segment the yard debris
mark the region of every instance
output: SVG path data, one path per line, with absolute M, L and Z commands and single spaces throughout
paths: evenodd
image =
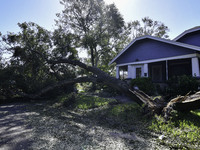
M 137 136 L 134 132 L 130 133 L 123 133 L 111 132 L 110 135 L 116 138 L 121 138 L 130 140 L 135 141 L 144 142 L 145 140 L 144 139 Z
M 164 140 L 165 136 L 163 135 L 161 135 L 157 138 L 159 138 L 159 140 Z
M 170 117 L 172 111 L 175 110 L 185 112 L 190 112 L 188 111 L 193 110 L 200 109 L 200 92 L 196 92 L 195 94 L 190 95 L 189 96 L 190 92 L 188 93 L 184 96 L 179 96 L 171 100 L 163 110 L 164 116 L 166 120 L 167 121 Z

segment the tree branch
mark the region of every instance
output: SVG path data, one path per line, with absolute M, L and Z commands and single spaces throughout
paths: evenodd
M 75 78 L 66 80 L 60 81 L 52 85 L 50 85 L 43 89 L 38 92 L 39 93 L 29 95 L 27 94 L 23 94 L 23 96 L 33 99 L 39 98 L 40 97 L 44 94 L 54 89 L 59 87 L 64 86 L 71 84 L 81 83 L 86 82 L 97 82 L 97 78 L 93 77 L 78 77 L 80 78 Z

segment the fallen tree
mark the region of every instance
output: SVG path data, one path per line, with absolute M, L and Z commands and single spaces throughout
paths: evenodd
M 77 43 L 73 41 L 74 37 L 70 31 L 68 35 L 60 34 L 62 30 L 55 30 L 53 38 L 50 33 L 34 23 L 23 23 L 19 25 L 23 32 L 16 34 L 10 34 L 0 37 L 5 45 L 6 45 L 4 49 L 9 52 L 13 52 L 13 55 L 10 61 L 11 66 L 4 64 L 8 67 L 6 71 L 2 68 L 1 75 L 2 73 L 1 79 L 0 94 L 8 99 L 11 98 L 16 98 L 16 95 L 21 95 L 20 99 L 26 98 L 37 99 L 42 97 L 50 91 L 62 86 L 66 86 L 73 87 L 70 85 L 77 83 L 88 82 L 99 83 L 110 86 L 112 88 L 117 90 L 130 98 L 141 106 L 143 107 L 145 113 L 160 113 L 164 112 L 166 117 L 174 109 L 180 111 L 187 111 L 200 108 L 200 100 L 198 92 L 192 96 L 180 96 L 167 103 L 165 101 L 153 100 L 145 93 L 139 90 L 133 89 L 125 82 L 115 78 L 95 67 L 89 66 L 77 60 L 77 52 L 74 47 L 77 47 Z M 67 65 L 77 66 L 93 74 L 89 76 L 78 77 L 74 74 L 67 76 L 66 75 L 73 71 L 73 67 L 66 69 Z M 34 93 L 37 89 L 39 92 Z M 91 42 L 92 46 L 95 43 Z M 42 88 L 47 85 L 48 87 Z M 51 85 L 48 83 L 54 83 Z M 62 71 L 58 70 L 62 69 Z
M 198 109 L 200 108 L 200 92 L 197 92 L 197 93 L 193 95 L 179 96 L 176 98 L 171 100 L 167 103 L 164 101 L 154 100 L 149 96 L 143 92 L 139 90 L 133 89 L 124 81 L 115 78 L 102 71 L 98 68 L 90 66 L 87 65 L 77 60 L 73 60 L 67 59 L 59 58 L 55 60 L 47 60 L 47 64 L 48 63 L 52 65 L 64 63 L 70 64 L 74 66 L 78 66 L 87 71 L 93 73 L 93 76 L 75 78 L 62 81 L 59 82 L 53 85 L 50 85 L 36 93 L 37 94 L 29 94 L 23 95 L 32 99 L 35 99 L 39 97 L 45 93 L 56 88 L 60 86 L 71 84 L 86 82 L 100 83 L 106 85 L 107 85 L 115 89 L 129 97 L 138 104 L 143 107 L 145 113 L 155 114 L 156 113 L 161 115 L 162 111 L 167 119 L 172 110 L 183 111 L 187 111 L 191 110 Z

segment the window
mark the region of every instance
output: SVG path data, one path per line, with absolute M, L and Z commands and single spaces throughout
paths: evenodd
M 136 78 L 137 78 L 141 77 L 142 72 L 141 67 L 137 68 L 136 69 Z
M 126 79 L 128 76 L 128 66 L 121 66 L 120 65 L 119 70 L 120 79 Z
M 192 75 L 192 68 L 191 59 L 181 59 L 179 60 L 172 60 L 167 62 L 169 62 L 168 66 L 169 70 L 169 78 L 172 78 L 174 76 L 191 75 Z

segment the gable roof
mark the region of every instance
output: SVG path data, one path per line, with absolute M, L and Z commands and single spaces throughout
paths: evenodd
M 186 30 L 175 38 L 174 37 L 173 41 L 177 41 L 178 40 L 187 34 L 198 31 L 200 30 L 200 26 L 196 26 L 196 27 Z
M 146 36 L 139 37 L 135 39 L 124 48 L 116 57 L 109 62 L 109 65 L 116 61 L 117 57 L 118 58 L 127 50 L 136 42 L 144 39 L 149 39 L 157 41 L 162 42 L 173 45 L 179 46 L 184 48 L 188 48 L 193 50 L 200 51 L 200 47 L 187 44 L 174 41 L 161 38 L 148 35 L 144 35 Z

